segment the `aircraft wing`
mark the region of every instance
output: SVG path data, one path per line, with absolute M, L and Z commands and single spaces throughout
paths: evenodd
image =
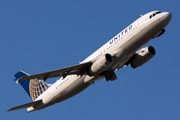
M 92 62 L 88 62 L 84 63 L 68 67 L 56 70 L 51 71 L 38 74 L 27 76 L 21 77 L 21 78 L 17 80 L 17 82 L 19 81 L 33 79 L 43 79 L 45 81 L 49 78 L 58 77 L 63 76 L 64 78 L 68 75 L 76 74 L 77 75 L 81 75 L 85 73 L 86 72 L 86 68 L 92 64 Z
M 7 112 L 10 111 L 21 109 L 27 108 L 40 103 L 42 102 L 42 100 L 38 100 L 38 101 L 31 102 L 26 104 L 15 107 L 9 109 Z

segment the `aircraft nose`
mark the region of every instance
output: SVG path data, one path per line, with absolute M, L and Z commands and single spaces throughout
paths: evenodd
M 164 12 L 163 11 L 162 16 L 160 19 L 162 27 L 165 28 L 169 23 L 171 21 L 172 15 L 170 12 Z
M 166 21 L 169 22 L 170 22 L 171 18 L 172 18 L 172 14 L 169 12 L 165 12 L 165 15 L 164 16 Z

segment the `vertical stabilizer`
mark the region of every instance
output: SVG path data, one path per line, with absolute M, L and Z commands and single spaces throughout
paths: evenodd
M 44 91 L 48 89 L 51 85 L 44 82 L 40 80 L 34 79 L 29 79 L 31 80 L 27 80 L 19 81 L 19 82 L 24 89 L 31 98 L 33 101 L 39 97 Z M 27 76 L 29 76 L 29 74 L 28 74 L 23 71 L 20 71 L 18 72 L 14 75 L 16 79 L 15 80 L 15 81 L 22 77 Z

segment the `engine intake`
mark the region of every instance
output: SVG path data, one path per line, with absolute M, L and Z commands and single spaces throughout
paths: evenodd
M 105 70 L 110 66 L 111 66 L 112 62 L 113 64 L 113 59 L 111 55 L 107 53 L 108 54 L 106 54 L 98 59 L 92 64 L 87 73 L 89 76 L 93 76 Z
M 154 57 L 155 53 L 156 53 L 155 49 L 151 46 L 148 46 L 148 47 L 140 49 L 139 51 L 134 54 L 136 54 L 131 63 L 131 67 L 135 69 L 136 68 L 140 66 L 141 66 L 147 62 L 153 57 Z

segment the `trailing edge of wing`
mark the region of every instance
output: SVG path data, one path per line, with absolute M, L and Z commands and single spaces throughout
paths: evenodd
M 19 81 L 31 79 L 43 79 L 44 81 L 48 79 L 48 78 L 59 77 L 61 76 L 66 77 L 64 76 L 75 74 L 80 75 L 86 72 L 86 68 L 93 63 L 91 62 L 87 62 L 85 63 L 84 63 L 68 67 L 56 70 L 51 71 L 38 74 L 27 76 L 25 76 L 17 80 L 17 82 Z
M 42 100 L 37 100 L 39 101 L 36 101 L 25 104 L 15 107 L 11 108 L 8 110 L 7 111 L 7 112 L 10 111 L 21 109 L 27 108 L 33 106 L 42 102 Z

